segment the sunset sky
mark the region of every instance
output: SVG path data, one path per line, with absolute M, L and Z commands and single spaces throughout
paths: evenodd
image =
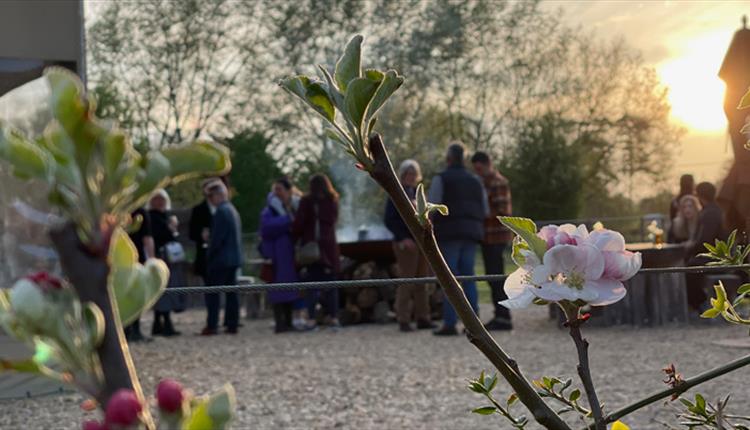
M 724 85 L 717 75 L 721 62 L 735 31 L 741 27 L 742 14 L 750 14 L 750 1 L 683 1 L 547 1 L 543 7 L 554 10 L 559 8 L 569 21 L 596 32 L 604 37 L 621 37 L 631 46 L 640 50 L 647 63 L 655 67 L 664 84 L 669 86 L 673 120 L 685 126 L 688 131 L 684 138 L 675 160 L 674 183 L 676 188 L 677 178 L 681 173 L 693 173 L 698 181 L 704 180 L 715 181 L 722 179 L 732 155 L 726 131 L 726 122 L 722 108 Z

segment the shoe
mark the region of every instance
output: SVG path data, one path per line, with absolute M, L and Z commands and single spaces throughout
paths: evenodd
M 137 343 L 141 342 L 146 343 L 151 342 L 154 340 L 153 339 L 149 337 L 145 337 L 142 333 L 138 332 L 135 332 L 126 337 L 128 342 Z
M 511 321 L 503 318 L 495 318 L 484 325 L 485 329 L 489 331 L 505 331 L 512 330 L 513 327 Z
M 444 326 L 439 329 L 433 332 L 433 335 L 438 336 L 454 336 L 458 335 L 458 331 L 456 330 L 455 326 Z
M 152 326 L 151 336 L 156 336 L 163 335 L 164 331 L 164 329 L 161 323 L 156 324 L 158 323 L 155 322 Z
M 426 329 L 433 329 L 437 328 L 437 325 L 428 320 L 418 320 L 416 325 L 417 329 L 421 330 Z
M 181 334 L 182 333 L 173 329 L 171 330 L 166 330 L 160 335 L 167 337 L 169 337 L 180 336 Z
M 414 330 L 409 323 L 399 323 L 399 330 L 402 332 L 413 332 Z
M 234 328 L 226 328 L 225 333 L 225 334 L 229 334 L 234 335 L 238 334 L 238 328 L 236 327 Z
M 274 333 L 277 334 L 293 331 L 292 327 L 285 325 L 282 326 L 276 326 L 274 329 Z
M 213 329 L 206 327 L 198 334 L 201 336 L 210 336 L 217 335 L 218 333 L 216 329 Z

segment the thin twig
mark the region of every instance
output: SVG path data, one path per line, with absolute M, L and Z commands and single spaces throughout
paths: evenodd
M 388 194 L 436 276 L 448 300 L 465 326 L 471 342 L 477 348 L 489 359 L 518 395 L 519 399 L 529 410 L 540 424 L 549 429 L 571 429 L 556 412 L 547 405 L 528 381 L 522 375 L 515 363 L 495 341 L 487 331 L 469 303 L 460 284 L 453 275 L 439 250 L 430 222 L 421 225 L 415 214 L 414 207 L 404 191 L 393 168 L 386 149 L 379 135 L 375 134 L 369 140 L 369 147 L 374 163 L 370 175 Z
M 604 420 L 602 409 L 595 390 L 590 370 L 590 364 L 588 354 L 588 341 L 582 337 L 580 326 L 583 321 L 579 317 L 579 307 L 571 304 L 563 305 L 562 306 L 567 316 L 570 335 L 572 337 L 576 347 L 579 359 L 577 370 L 584 387 L 594 420 L 594 429 L 599 430 L 606 430 L 606 424 Z
M 688 379 L 676 386 L 671 388 L 656 392 L 643 399 L 634 402 L 605 416 L 605 423 L 611 423 L 623 417 L 660 400 L 670 397 L 674 395 L 679 395 L 698 385 L 748 365 L 750 365 L 750 354 L 748 354 L 721 366 L 712 369 Z M 591 430 L 595 429 L 592 424 L 584 429 Z

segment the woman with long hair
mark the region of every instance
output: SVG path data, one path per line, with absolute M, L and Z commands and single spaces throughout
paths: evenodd
M 328 177 L 322 174 L 316 174 L 309 180 L 309 191 L 300 201 L 296 217 L 292 225 L 292 233 L 301 245 L 299 252 L 310 258 L 303 263 L 300 269 L 300 275 L 303 281 L 331 281 L 337 279 L 340 270 L 339 251 L 336 235 L 336 225 L 338 218 L 338 209 L 339 196 Z M 322 291 L 311 291 L 308 296 L 308 311 L 311 318 L 316 318 L 315 310 L 319 300 L 322 307 L 322 316 L 325 323 L 334 327 L 340 326 L 338 319 L 339 301 L 338 291 L 334 289 L 327 289 Z M 299 261 L 304 255 L 298 255 Z
M 697 233 L 698 227 L 699 215 L 702 208 L 701 201 L 694 195 L 688 194 L 681 197 L 679 201 L 678 211 L 675 217 L 672 221 L 669 232 L 668 242 L 673 243 L 686 243 L 694 240 Z

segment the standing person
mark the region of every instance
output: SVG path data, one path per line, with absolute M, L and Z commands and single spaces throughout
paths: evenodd
M 451 271 L 458 276 L 464 275 L 473 276 L 477 245 L 483 240 L 484 232 L 483 222 L 489 213 L 486 194 L 480 180 L 466 169 L 464 163 L 464 145 L 457 141 L 449 146 L 445 158 L 446 168 L 433 179 L 428 195 L 430 202 L 448 205 L 450 215 L 434 217 L 434 230 L 439 247 Z M 443 306 L 443 326 L 433 334 L 440 336 L 457 335 L 456 325 L 457 321 L 456 312 L 446 297 Z M 475 281 L 462 283 L 464 292 L 474 311 L 478 314 L 478 299 Z
M 241 237 L 241 222 L 238 212 L 228 199 L 228 191 L 225 185 L 219 181 L 209 186 L 207 192 L 208 203 L 216 208 L 212 220 L 206 258 L 207 285 L 236 285 L 239 271 L 243 262 L 243 257 Z M 220 300 L 219 293 L 205 293 L 205 299 L 207 310 L 207 321 L 206 326 L 200 334 L 206 336 L 218 334 L 218 327 Z M 239 304 L 237 292 L 226 292 L 225 297 L 225 307 L 224 320 L 227 334 L 234 334 L 238 333 L 239 317 Z
M 498 275 L 504 273 L 504 250 L 513 238 L 512 232 L 498 220 L 498 216 L 512 216 L 511 194 L 509 181 L 494 168 L 487 153 L 479 151 L 472 156 L 471 161 L 475 172 L 481 179 L 487 195 L 489 214 L 484 221 L 484 237 L 481 246 L 486 275 Z M 487 330 L 512 330 L 511 316 L 509 309 L 499 303 L 507 298 L 502 282 L 489 282 L 494 308 L 494 318 L 484 325 Z
M 267 198 L 267 205 L 261 212 L 260 228 L 261 242 L 261 253 L 263 257 L 270 260 L 273 267 L 273 277 L 272 282 L 298 282 L 298 277 L 295 264 L 295 256 L 294 241 L 291 234 L 291 226 L 300 201 L 300 197 L 296 189 L 287 178 L 280 178 L 274 182 L 272 189 Z M 268 296 L 273 308 L 276 334 L 298 329 L 304 329 L 306 325 L 306 319 L 300 314 L 304 308 L 304 302 L 297 291 L 270 291 Z
M 171 212 L 171 203 L 168 193 L 163 189 L 158 189 L 152 196 L 147 205 L 150 220 L 154 246 L 157 257 L 165 261 L 170 270 L 168 287 L 179 286 L 184 286 L 184 280 L 179 269 L 174 266 L 184 260 L 184 251 L 178 241 L 178 220 Z M 155 304 L 153 308 L 154 314 L 154 319 L 152 327 L 152 335 L 168 336 L 177 336 L 182 333 L 175 330 L 171 318 L 171 311 L 180 312 L 184 310 L 184 296 L 173 294 L 163 294 Z
M 211 178 L 202 182 L 202 191 L 204 198 L 202 202 L 192 208 L 189 224 L 189 238 L 196 244 L 196 251 L 194 263 L 194 271 L 196 275 L 200 276 L 205 285 L 206 279 L 206 252 L 210 235 L 210 231 L 212 216 L 216 208 L 209 204 L 207 197 L 208 188 L 212 185 L 222 181 L 218 178 Z
M 705 252 L 704 243 L 713 243 L 717 239 L 726 239 L 723 223 L 723 212 L 716 202 L 716 188 L 711 183 L 703 182 L 696 185 L 696 193 L 702 206 L 698 219 L 697 229 L 693 237 L 682 245 L 686 247 L 686 258 L 689 266 L 701 266 L 707 264 L 711 259 L 699 256 L 700 253 Z M 703 275 L 689 273 L 685 275 L 688 291 L 688 303 L 692 309 L 702 312 L 707 298 L 703 288 Z
M 316 261 L 301 268 L 300 272 L 301 278 L 305 281 L 332 281 L 337 279 L 340 268 L 339 251 L 335 228 L 338 218 L 338 206 L 339 196 L 333 187 L 328 177 L 322 174 L 315 174 L 309 181 L 309 193 L 300 200 L 297 215 L 292 225 L 292 233 L 301 242 L 302 246 L 313 243 L 317 244 L 319 257 Z M 340 327 L 338 316 L 339 300 L 338 289 L 325 289 L 319 292 L 311 290 L 308 296 L 308 311 L 311 318 L 315 318 L 315 308 L 319 300 L 323 308 L 323 316 L 325 323 L 335 328 Z
M 148 211 L 143 208 L 138 208 L 130 215 L 133 222 L 141 221 L 138 229 L 130 233 L 129 236 L 137 250 L 139 263 L 144 264 L 147 259 L 155 257 L 154 244 L 151 229 L 151 223 Z M 149 341 L 152 339 L 143 336 L 140 326 L 140 315 L 139 317 L 124 329 L 126 340 L 133 342 L 145 341 Z
M 423 277 L 428 275 L 428 265 L 411 234 L 392 201 L 388 198 L 385 209 L 384 222 L 393 235 L 393 248 L 396 259 L 398 273 L 400 277 Z M 397 286 L 395 306 L 399 328 L 403 333 L 413 331 L 411 324 L 413 314 L 418 329 L 430 329 L 435 327 L 431 321 L 427 285 L 423 284 L 411 284 Z M 414 160 L 408 159 L 401 163 L 398 174 L 403 188 L 414 206 L 416 198 L 416 187 L 422 179 L 420 165 Z
M 680 178 L 680 189 L 678 195 L 671 201 L 670 208 L 670 220 L 674 220 L 679 213 L 680 207 L 680 202 L 682 198 L 686 195 L 695 195 L 695 188 L 694 177 L 690 174 L 683 174 Z

